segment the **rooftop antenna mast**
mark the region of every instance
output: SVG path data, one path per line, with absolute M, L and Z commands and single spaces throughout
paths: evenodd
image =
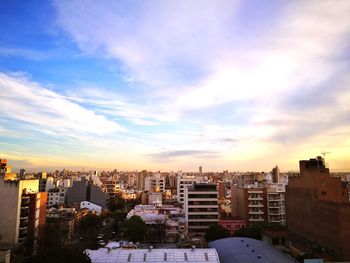
M 321 153 L 322 155 L 325 162 L 325 157 L 326 155 L 332 153 L 330 152 L 323 152 Z

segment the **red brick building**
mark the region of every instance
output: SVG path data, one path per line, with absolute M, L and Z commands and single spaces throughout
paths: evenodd
M 243 187 L 232 185 L 231 190 L 231 196 L 232 218 L 239 218 L 244 219 L 247 225 L 252 223 L 259 222 L 267 222 L 267 198 L 266 187 L 254 186 L 250 185 L 246 187 Z
M 329 169 L 325 167 L 324 158 L 318 157 L 315 159 L 300 161 L 300 177 L 289 178 L 289 183 L 286 189 L 286 209 L 287 223 L 289 230 L 311 241 L 316 241 L 322 249 L 334 255 L 343 260 L 350 260 L 350 206 L 347 185 L 341 182 L 341 177 L 330 177 Z
M 220 181 L 217 183 L 218 191 L 218 196 L 219 200 L 223 200 L 225 199 L 226 191 L 226 183 L 222 181 Z
M 39 192 L 37 193 L 30 193 L 26 195 L 29 197 L 29 204 L 28 223 L 27 250 L 27 254 L 35 254 L 37 247 L 37 238 L 44 233 L 39 232 L 42 231 L 45 225 L 46 221 L 46 212 L 47 192 Z

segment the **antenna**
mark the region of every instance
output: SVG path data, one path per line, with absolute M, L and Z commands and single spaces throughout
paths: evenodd
M 330 152 L 324 152 L 320 153 L 322 154 L 324 161 L 325 159 L 325 157 L 326 155 L 332 153 Z

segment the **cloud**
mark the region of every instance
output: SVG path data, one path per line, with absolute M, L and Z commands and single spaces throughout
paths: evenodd
M 51 133 L 57 135 L 67 136 L 96 135 L 101 136 L 127 130 L 117 123 L 106 119 L 105 116 L 97 114 L 93 111 L 83 107 L 65 98 L 59 94 L 32 81 L 27 76 L 19 75 L 12 75 L 0 73 L 1 103 L 1 107 L 2 117 L 4 117 L 32 125 L 32 129 L 40 129 L 45 132 Z
M 21 48 L 10 48 L 0 47 L 0 56 L 9 56 L 22 57 L 30 60 L 41 61 L 45 60 L 45 59 L 49 58 L 49 55 L 48 54 L 38 50 L 34 50 Z
M 350 31 L 350 1 L 296 1 L 272 6 L 272 2 L 264 3 L 264 8 L 260 8 L 258 0 L 252 5 L 244 1 L 209 0 L 177 1 L 144 1 L 138 4 L 128 1 L 54 1 L 57 14 L 57 23 L 77 45 L 84 55 L 114 62 L 125 87 L 119 87 L 120 83 L 109 83 L 110 90 L 106 90 L 97 85 L 75 89 L 69 87 L 63 92 L 55 92 L 33 81 L 29 76 L 16 78 L 7 74 L 0 75 L 4 111 L 5 117 L 25 123 L 33 129 L 44 131 L 53 135 L 73 136 L 81 141 L 103 145 L 109 149 L 128 149 L 131 155 L 139 153 L 154 160 L 183 158 L 189 161 L 218 155 L 232 166 L 247 159 L 262 164 L 265 158 L 271 160 L 296 158 L 296 151 L 309 153 L 320 149 L 322 145 L 334 143 L 336 150 L 343 154 L 349 120 L 349 83 L 346 77 L 349 67 L 348 55 Z M 344 135 L 335 139 L 334 134 Z
M 216 158 L 220 156 L 220 153 L 218 152 L 207 151 L 199 150 L 178 150 L 176 151 L 168 151 L 152 154 L 152 158 L 157 159 L 168 159 L 180 157 L 191 157 L 210 158 Z

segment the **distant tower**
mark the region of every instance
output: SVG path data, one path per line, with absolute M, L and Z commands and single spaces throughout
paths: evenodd
M 146 170 L 142 170 L 142 172 L 138 174 L 138 191 L 140 191 L 144 190 L 145 184 L 145 177 L 147 176 L 147 172 Z
M 199 174 L 202 175 L 202 166 L 199 166 Z
M 280 178 L 280 171 L 278 166 L 276 164 L 276 168 L 275 166 L 272 170 L 272 179 L 273 183 L 278 183 Z
M 20 179 L 24 179 L 25 175 L 25 169 L 20 169 L 20 173 L 19 176 L 20 174 Z

